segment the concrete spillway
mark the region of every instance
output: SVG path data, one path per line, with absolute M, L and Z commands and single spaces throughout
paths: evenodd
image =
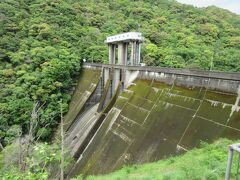
M 74 123 L 75 120 L 76 122 L 77 117 L 81 115 L 85 108 L 86 110 L 86 105 L 87 101 L 91 98 L 99 83 L 101 71 L 99 70 L 93 70 L 85 69 L 81 71 L 75 90 L 70 104 L 68 113 L 65 115 L 64 119 L 65 123 L 64 128 L 66 130 L 71 127 L 72 123 Z
M 101 174 L 110 172 L 119 168 L 127 164 L 139 164 L 158 160 L 169 156 L 178 154 L 189 150 L 200 145 L 201 141 L 205 141 L 210 143 L 221 137 L 225 137 L 231 139 L 240 139 L 240 88 L 238 88 L 234 94 L 233 89 L 228 87 L 229 91 L 219 91 L 218 87 L 212 88 L 214 79 L 208 78 L 203 79 L 204 86 L 183 85 L 179 85 L 176 79 L 167 83 L 162 81 L 158 76 L 151 75 L 147 78 L 143 74 L 137 76 L 134 74 L 135 79 L 128 88 L 122 91 L 118 96 L 115 103 L 109 103 L 107 107 L 109 110 L 105 112 L 101 122 L 94 129 L 93 127 L 99 119 L 101 112 L 97 112 L 97 103 L 77 121 L 73 129 L 71 134 L 81 134 L 81 137 L 74 138 L 69 136 L 69 141 L 73 148 L 75 152 L 87 134 L 91 134 L 85 142 L 85 145 L 81 152 L 76 154 L 76 162 L 69 173 L 69 177 L 79 174 Z M 239 81 L 234 81 L 236 82 L 233 86 L 239 87 Z M 96 70 L 88 70 L 94 73 Z M 81 132 L 77 132 L 76 128 L 80 130 Z M 97 114 L 93 116 L 95 110 Z

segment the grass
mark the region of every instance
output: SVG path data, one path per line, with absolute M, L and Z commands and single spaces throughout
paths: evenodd
M 228 151 L 228 145 L 238 142 L 225 139 L 221 139 L 212 144 L 202 143 L 201 148 L 192 150 L 182 155 L 158 161 L 158 162 L 149 163 L 141 165 L 137 165 L 127 166 L 115 172 L 106 175 L 92 176 L 88 176 L 86 180 L 123 180 L 130 179 L 132 180 L 137 179 L 146 180 L 150 179 L 173 180 L 202 180 L 206 179 L 209 180 L 213 180 L 224 179 L 226 167 Z M 237 155 L 235 152 L 231 174 L 233 179 L 236 173 L 237 159 Z M 83 178 L 80 176 L 77 178 L 79 180 Z

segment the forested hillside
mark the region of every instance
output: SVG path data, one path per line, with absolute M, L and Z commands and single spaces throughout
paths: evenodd
M 215 7 L 200 9 L 178 3 L 173 0 L 144 0 L 140 1 L 120 0 L 109 1 L 101 0 L 1 0 L 0 5 L 0 130 L 0 142 L 5 145 L 11 142 L 17 135 L 21 128 L 24 132 L 28 131 L 29 121 L 33 105 L 38 103 L 40 108 L 39 112 L 37 136 L 41 135 L 41 139 L 47 139 L 57 125 L 60 113 L 59 102 L 62 98 L 65 113 L 67 109 L 71 96 L 71 89 L 74 85 L 74 80 L 80 69 L 80 60 L 84 58 L 89 61 L 100 62 L 107 62 L 108 51 L 104 41 L 106 36 L 129 31 L 142 31 L 145 41 L 142 52 L 142 61 L 150 65 L 166 67 L 208 69 L 227 71 L 240 71 L 240 16 Z

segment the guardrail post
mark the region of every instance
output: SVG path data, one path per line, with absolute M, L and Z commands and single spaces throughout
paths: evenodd
M 230 145 L 228 155 L 228 159 L 226 171 L 225 180 L 229 180 L 230 178 L 231 169 L 233 154 L 233 149 L 231 147 Z
M 225 178 L 225 180 L 229 180 L 230 179 L 231 171 L 232 162 L 234 150 L 235 151 L 239 154 L 237 155 L 240 155 L 240 144 L 233 144 L 229 146 L 228 159 L 226 171 Z M 238 170 L 237 168 L 236 179 L 238 179 Z M 239 164 L 239 159 L 238 161 L 238 166 Z

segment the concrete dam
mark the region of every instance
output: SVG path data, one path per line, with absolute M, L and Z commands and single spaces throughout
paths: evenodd
M 110 59 L 112 63 L 108 64 L 102 64 L 84 63 L 79 77 L 77 85 L 70 104 L 69 111 L 65 116 L 65 123 L 64 128 L 67 133 L 65 144 L 69 149 L 71 154 L 75 161 L 67 174 L 69 178 L 81 174 L 86 175 L 101 174 L 108 173 L 120 168 L 124 165 L 139 164 L 155 161 L 174 155 L 180 154 L 199 146 L 202 141 L 210 143 L 222 137 L 233 139 L 240 139 L 240 73 L 226 73 L 222 72 L 164 68 L 140 66 L 134 63 L 129 65 L 125 63 L 115 64 L 112 60 L 113 56 L 111 54 Z M 117 50 L 123 52 L 124 44 Z M 119 60 L 125 56 L 119 56 Z M 134 62 L 138 62 L 137 58 Z

